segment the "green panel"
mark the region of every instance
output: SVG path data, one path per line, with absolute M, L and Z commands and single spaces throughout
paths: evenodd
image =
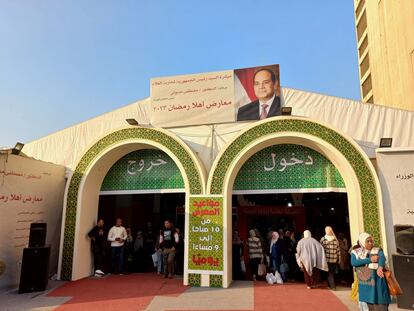
M 223 197 L 199 196 L 195 197 L 191 196 L 189 199 L 189 214 L 188 269 L 202 271 L 223 271 Z
M 322 155 L 314 150 L 300 145 L 286 144 L 281 145 L 275 145 L 264 149 L 258 152 L 245 162 L 238 174 L 235 181 L 233 190 L 259 190 L 282 189 L 302 189 L 325 188 L 345 188 L 344 182 L 338 171 L 332 163 Z
M 188 276 L 188 282 L 190 286 L 197 286 L 197 287 L 201 286 L 201 274 L 196 274 L 190 273 Z
M 210 275 L 210 281 L 209 283 L 210 287 L 219 287 L 219 288 L 223 287 L 222 282 L 223 282 L 222 277 L 222 275 Z
M 133 190 L 168 189 L 184 189 L 184 181 L 180 172 L 174 161 L 163 151 L 156 149 L 144 149 L 129 153 L 114 164 L 106 175 L 100 191 Z

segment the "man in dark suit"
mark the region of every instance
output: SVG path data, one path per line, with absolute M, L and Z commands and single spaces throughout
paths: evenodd
M 237 116 L 237 121 L 254 120 L 261 120 L 270 117 L 281 115 L 281 110 L 280 97 L 276 95 L 276 75 L 271 69 L 260 69 L 255 74 L 253 78 L 255 96 L 259 99 L 239 108 Z

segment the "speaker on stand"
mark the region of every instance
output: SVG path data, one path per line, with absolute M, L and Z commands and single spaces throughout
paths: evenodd
M 49 272 L 50 252 L 51 250 L 50 245 L 45 245 L 46 237 L 46 230 L 47 226 L 46 223 L 32 223 L 30 227 L 29 247 L 23 249 L 23 253 L 19 288 L 18 293 L 25 293 L 46 290 L 48 283 Z
M 410 225 L 395 225 L 394 228 L 396 248 L 397 248 L 397 254 L 392 254 L 394 274 L 403 291 L 402 295 L 397 296 L 397 304 L 399 308 L 414 309 L 414 226 Z
M 399 308 L 414 309 L 414 255 L 406 255 L 394 254 L 392 256 L 393 260 L 394 274 L 400 286 L 403 291 L 403 294 L 397 296 L 397 304 Z
M 41 247 L 36 247 L 24 248 L 19 287 L 18 293 L 24 293 L 40 291 L 45 291 L 48 285 L 49 271 L 50 250 L 50 246 L 45 246 Z

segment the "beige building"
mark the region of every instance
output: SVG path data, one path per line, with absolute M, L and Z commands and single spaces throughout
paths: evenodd
M 404 109 L 414 110 L 414 0 L 354 0 L 355 19 L 358 53 L 361 96 L 363 102 L 372 103 Z

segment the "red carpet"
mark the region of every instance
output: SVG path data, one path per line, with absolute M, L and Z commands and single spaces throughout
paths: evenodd
M 323 311 L 347 311 L 348 309 L 334 294 L 327 289 L 317 289 L 307 290 L 305 284 L 295 284 L 293 283 L 276 286 L 270 286 L 263 282 L 257 282 L 255 285 L 254 299 L 255 297 L 254 311 L 292 311 L 296 310 L 305 311 L 316 311 L 314 310 Z
M 72 297 L 70 300 L 56 309 L 60 311 L 71 310 L 109 311 L 116 310 L 128 311 L 144 310 L 155 296 L 163 296 L 178 297 L 189 288 L 182 285 L 182 279 L 164 279 L 157 275 L 151 274 L 134 274 L 121 276 L 109 276 L 103 279 L 89 278 L 67 283 L 51 292 L 48 296 L 61 296 Z M 269 285 L 265 282 L 254 282 L 254 309 L 249 311 L 316 311 L 344 311 L 349 309 L 331 292 L 327 289 L 317 289 L 307 290 L 304 284 L 289 283 L 284 285 Z M 219 310 L 223 311 L 243 311 L 241 310 Z M 196 310 L 198 311 L 212 311 L 211 310 Z M 182 311 L 178 309 L 173 311 Z
M 217 311 L 348 311 L 348 309 L 335 295 L 326 288 L 308 290 L 304 284 L 289 283 L 282 285 L 276 285 L 270 286 L 264 282 L 255 282 L 254 293 L 254 310 L 214 310 Z M 172 310 L 168 309 L 168 311 L 183 311 L 181 310 Z M 197 311 L 212 311 L 211 310 L 194 310 Z
M 56 309 L 60 311 L 70 310 L 107 311 L 117 310 L 128 311 L 144 310 L 155 296 L 178 296 L 185 291 L 188 287 L 182 286 L 182 279 L 164 279 L 160 276 L 152 274 L 133 274 L 120 276 L 112 275 L 101 279 L 91 278 L 84 279 L 67 283 L 48 294 L 48 296 L 68 296 L 73 298 Z

